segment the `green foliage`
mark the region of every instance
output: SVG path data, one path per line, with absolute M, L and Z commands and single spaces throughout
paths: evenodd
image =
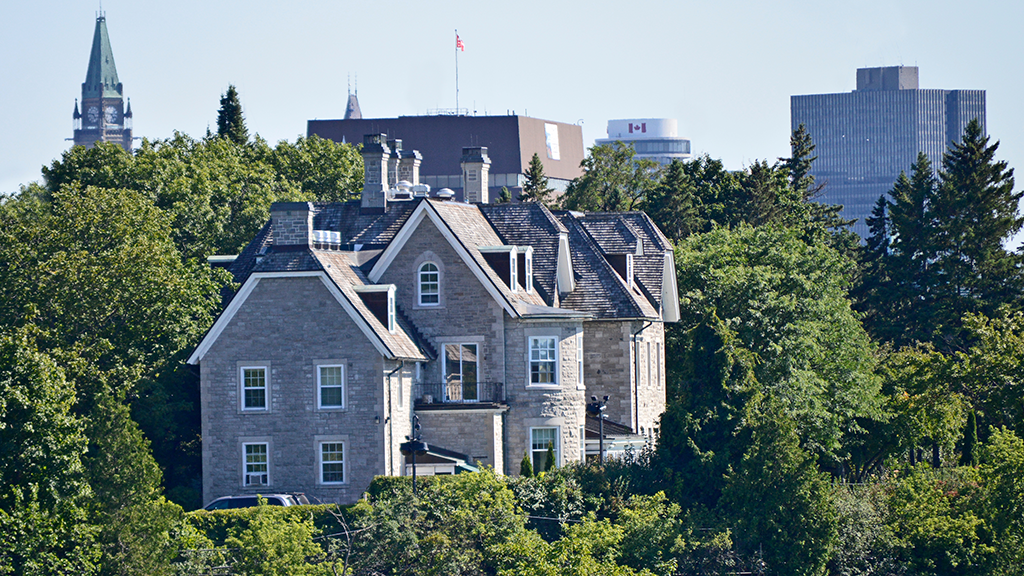
M 322 202 L 343 202 L 359 199 L 363 185 L 363 174 L 362 157 L 354 146 L 339 144 L 315 135 L 307 137 L 300 137 L 292 144 L 286 141 L 280 141 L 274 149 L 256 145 L 256 153 L 263 153 L 263 161 L 274 169 L 278 179 L 298 184 L 303 194 Z
M 657 181 L 658 164 L 650 160 L 637 158 L 634 148 L 621 142 L 610 144 L 593 146 L 581 164 L 583 175 L 573 180 L 561 200 L 563 209 L 604 212 L 637 210 Z
M 940 475 L 934 473 L 925 465 L 920 465 L 907 475 L 892 482 L 888 499 L 888 516 L 886 521 L 893 536 L 893 544 L 898 561 L 912 574 L 949 575 L 968 573 L 986 573 L 985 566 L 989 563 L 993 550 L 986 542 L 987 522 L 979 515 L 981 499 L 978 471 L 968 468 L 953 469 Z
M 534 473 L 532 462 L 529 452 L 524 452 L 524 456 L 520 463 L 520 476 L 525 477 L 532 477 Z
M 511 202 L 512 198 L 511 193 L 506 186 L 502 186 L 502 188 L 497 199 L 496 199 L 495 203 L 500 204 L 506 204 Z
M 968 412 L 967 422 L 964 430 L 961 455 L 960 460 L 960 465 L 965 466 L 975 466 L 979 464 L 978 451 L 978 438 L 976 413 L 972 410 Z
M 708 328 L 717 334 L 714 340 L 728 343 L 750 357 L 743 362 L 764 395 L 778 399 L 796 422 L 802 445 L 833 463 L 848 459 L 848 448 L 844 445 L 849 433 L 858 430 L 857 419 L 879 415 L 879 383 L 873 372 L 872 346 L 848 303 L 846 289 L 851 262 L 827 246 L 804 243 L 796 230 L 765 226 L 758 228 L 742 226 L 732 231 L 721 229 L 687 239 L 677 250 L 678 284 L 681 288 L 682 326 L 690 330 L 706 325 L 704 332 L 692 332 L 694 337 L 706 337 Z M 679 394 L 687 402 L 699 401 L 699 393 L 717 390 L 723 381 L 733 380 L 735 361 L 710 365 L 711 373 L 700 370 Z M 690 344 L 683 341 L 686 349 L 699 354 L 715 354 L 721 344 Z M 717 401 L 689 407 L 701 417 L 719 417 L 704 410 L 719 410 Z M 739 382 L 750 383 L 745 376 Z
M 796 425 L 789 417 L 785 408 L 776 403 L 769 403 L 757 412 L 753 426 L 750 447 L 735 470 L 726 477 L 720 508 L 732 521 L 737 544 L 749 553 L 762 549 L 769 573 L 781 575 L 821 575 L 837 541 L 837 519 L 830 500 L 830 489 L 827 478 L 817 470 L 813 458 L 801 448 Z
M 644 200 L 643 209 L 670 241 L 677 242 L 688 236 L 699 227 L 696 209 L 694 205 L 694 188 L 687 173 L 686 164 L 678 160 L 673 160 L 665 170 L 661 179 Z
M 548 542 L 557 540 L 567 522 L 576 521 L 583 517 L 585 508 L 583 491 L 575 471 L 569 467 L 561 467 L 537 476 L 520 475 L 519 477 L 509 477 L 504 480 L 515 496 L 517 504 L 529 517 L 527 524 L 528 528 L 535 530 Z
M 1010 253 L 1001 245 L 1024 226 L 1024 216 L 1017 216 L 1017 206 L 1024 192 L 1014 192 L 1013 170 L 994 158 L 999 143 L 990 145 L 977 120 L 968 124 L 961 142 L 952 143 L 944 156 L 938 179 L 926 155 L 920 154 L 911 169 L 911 178 L 901 175 L 890 194 L 888 229 L 876 228 L 870 246 L 877 245 L 882 234 L 893 240 L 885 253 L 869 260 L 873 264 L 863 271 L 857 306 L 867 314 L 865 323 L 873 335 L 898 346 L 927 341 L 947 353 L 970 345 L 962 321 L 968 313 L 981 313 L 993 317 L 1000 306 L 1007 305 L 1019 310 L 1024 283 L 1021 255 Z
M 543 164 L 538 154 L 534 153 L 529 164 L 525 177 L 525 181 L 522 192 L 517 199 L 521 202 L 535 202 L 547 205 L 551 202 L 551 196 L 554 190 L 549 187 L 548 178 L 545 176 Z
M 989 426 L 1010 428 L 1019 434 L 1024 432 L 1024 313 L 1005 310 L 991 319 L 980 315 L 967 315 L 963 321 L 965 333 L 973 344 L 968 350 L 955 353 L 950 361 L 951 371 L 950 380 L 957 383 L 979 413 L 981 426 L 986 430 Z
M 245 144 L 248 140 L 248 133 L 237 91 L 234 85 L 229 85 L 226 93 L 221 96 L 217 122 L 218 126 L 218 136 L 228 139 L 237 144 Z
M 311 520 L 282 519 L 267 511 L 269 507 L 264 503 L 257 507 L 247 527 L 235 529 L 225 542 L 227 547 L 235 550 L 233 568 L 241 573 L 254 576 L 302 576 L 316 574 L 327 574 L 325 567 L 311 565 L 307 560 L 320 554 L 321 549 L 313 540 L 314 529 Z
M 85 437 L 79 432 L 83 422 L 72 413 L 75 395 L 74 385 L 65 379 L 63 371 L 45 354 L 38 351 L 29 328 L 0 333 L 0 535 L 0 574 L 38 575 L 58 573 L 93 573 L 97 554 L 93 542 L 95 529 L 86 523 L 86 505 L 90 494 L 81 460 L 86 448 Z
M 1010 430 L 1000 428 L 992 431 L 988 442 L 982 450 L 983 464 L 979 473 L 987 485 L 984 508 L 988 527 L 993 531 L 994 553 L 994 574 L 1015 575 L 1024 574 L 1024 486 L 1021 481 L 1024 476 L 1024 441 Z

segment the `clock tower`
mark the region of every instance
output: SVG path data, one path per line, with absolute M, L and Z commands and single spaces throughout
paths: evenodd
M 97 17 L 94 35 L 86 79 L 82 86 L 81 109 L 77 100 L 73 116 L 74 124 L 74 144 L 91 148 L 97 142 L 112 142 L 121 145 L 125 150 L 130 152 L 132 148 L 132 116 L 130 100 L 126 108 L 123 96 L 123 87 L 119 81 L 110 44 L 104 14 L 100 13 Z

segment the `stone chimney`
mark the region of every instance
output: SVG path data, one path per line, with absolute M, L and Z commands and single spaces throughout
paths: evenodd
M 385 134 L 374 134 L 364 136 L 362 155 L 364 163 L 364 186 L 362 194 L 361 206 L 362 212 L 382 212 L 386 211 L 388 183 L 388 162 L 390 155 L 390 150 L 386 143 L 387 139 Z
M 487 147 L 464 147 L 461 161 L 462 169 L 464 198 L 466 202 L 475 203 L 489 203 L 489 166 L 491 162 L 487 154 Z
M 313 207 L 311 202 L 278 202 L 271 205 L 271 215 L 273 231 L 273 243 L 275 247 L 290 246 L 305 247 L 311 245 L 313 225 Z
M 416 150 L 402 151 L 398 171 L 398 181 L 405 180 L 409 182 L 413 185 L 419 184 L 419 170 L 422 160 L 422 155 Z
M 402 140 L 398 139 L 387 140 L 387 142 L 390 152 L 388 160 L 388 189 L 393 189 L 397 187 L 397 184 L 400 179 L 398 176 L 399 170 L 399 164 L 402 153 Z

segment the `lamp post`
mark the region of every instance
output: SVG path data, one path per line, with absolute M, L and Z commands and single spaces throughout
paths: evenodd
M 412 434 L 405 437 L 408 441 L 400 445 L 400 450 L 403 455 L 407 456 L 411 456 L 412 474 L 412 488 L 414 497 L 417 493 L 416 476 L 416 456 L 427 453 L 428 446 L 421 438 L 421 428 L 418 415 L 413 415 L 413 430 Z
M 605 417 L 604 413 L 606 409 L 606 404 L 610 397 L 605 395 L 602 400 L 598 400 L 597 396 L 591 396 L 591 402 L 587 404 L 587 412 L 599 419 L 599 462 L 602 467 L 604 463 L 604 445 L 603 421 Z

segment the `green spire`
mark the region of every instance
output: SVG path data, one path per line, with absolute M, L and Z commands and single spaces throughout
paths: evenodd
M 105 21 L 105 16 L 99 15 L 96 21 L 96 25 L 86 80 L 83 84 L 83 98 L 116 98 L 122 96 L 122 86 L 118 78 Z

